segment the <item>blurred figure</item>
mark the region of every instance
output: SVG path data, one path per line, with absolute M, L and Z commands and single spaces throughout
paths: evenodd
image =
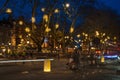
M 75 49 L 74 53 L 73 54 L 73 60 L 75 64 L 75 69 L 79 69 L 80 63 L 80 53 L 79 49 Z
M 80 65 L 80 50 L 79 49 L 75 49 L 74 51 L 69 58 L 68 63 L 67 64 L 69 69 L 74 70 L 75 70 L 79 69 Z
M 73 55 L 71 54 L 68 59 L 68 63 L 66 64 L 69 69 L 73 70 L 75 68 L 75 64 L 73 59 Z

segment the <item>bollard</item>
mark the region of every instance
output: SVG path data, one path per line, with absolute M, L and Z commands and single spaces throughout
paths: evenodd
M 101 58 L 101 62 L 104 63 L 105 61 L 105 59 L 103 55 Z
M 45 59 L 44 62 L 44 72 L 51 72 L 51 63 L 49 59 Z

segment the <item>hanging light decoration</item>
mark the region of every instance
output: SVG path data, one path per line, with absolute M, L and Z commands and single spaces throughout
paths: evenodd
M 31 19 L 33 24 L 34 22 L 35 24 L 36 19 L 35 21 L 35 17 L 32 17 Z
M 6 14 L 7 13 L 9 14 L 13 12 L 12 11 L 10 8 L 7 8 L 6 10 Z
M 73 33 L 74 32 L 74 28 L 72 26 L 70 29 L 70 33 Z

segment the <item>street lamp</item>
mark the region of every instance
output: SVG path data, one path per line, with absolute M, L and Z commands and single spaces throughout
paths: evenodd
M 23 25 L 23 21 L 21 19 L 19 22 L 19 25 Z
M 45 8 L 41 8 L 41 11 L 44 12 L 45 12 Z
M 65 4 L 66 8 L 70 7 L 70 5 L 71 4 L 67 3 Z

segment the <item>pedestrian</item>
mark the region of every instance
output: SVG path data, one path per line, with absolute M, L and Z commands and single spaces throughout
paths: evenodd
M 73 59 L 73 57 L 71 53 L 68 57 L 68 62 L 66 64 L 69 69 L 72 69 Z
M 94 53 L 91 53 L 90 56 L 90 60 L 91 64 L 89 65 L 93 65 L 94 63 L 93 64 L 94 58 Z
M 74 53 L 73 54 L 73 58 L 75 65 L 75 69 L 79 69 L 80 63 L 80 53 L 78 49 L 75 49 Z

